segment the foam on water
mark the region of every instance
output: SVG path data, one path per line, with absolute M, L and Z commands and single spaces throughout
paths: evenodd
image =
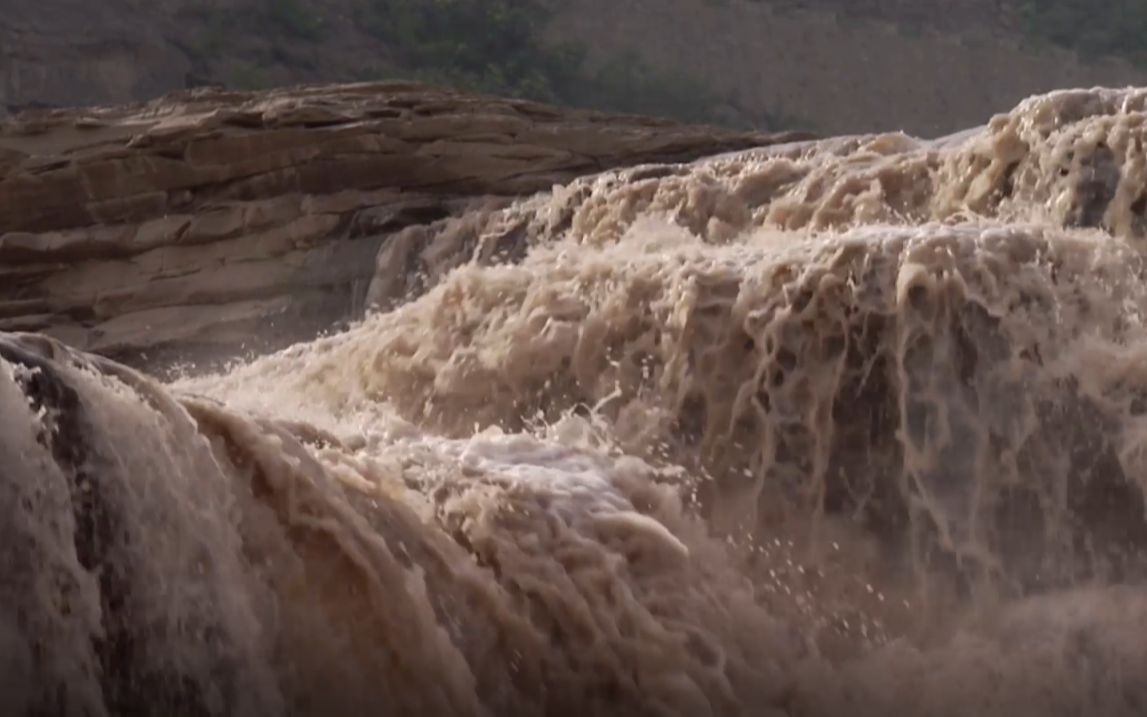
M 4 581 L 0 586 L 0 691 L 26 714 L 762 715 L 1140 715 L 1147 709 L 1146 603 L 1147 288 L 1141 242 L 1147 231 L 1147 92 L 1094 90 L 1034 98 L 961 140 L 932 145 L 897 135 L 845 139 L 717 158 L 689 166 L 626 169 L 394 240 L 434 242 L 434 265 L 395 267 L 385 246 L 371 296 L 380 309 L 354 328 L 226 371 L 161 385 L 131 370 L 33 336 L 0 336 L 0 500 Z

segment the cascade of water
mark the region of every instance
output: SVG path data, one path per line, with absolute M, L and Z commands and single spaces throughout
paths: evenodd
M 0 566 L 0 696 L 17 714 L 347 714 L 536 715 L 1141 714 L 1147 707 L 1147 643 L 1135 638 L 1147 623 L 1147 513 L 1147 282 L 1140 242 L 1147 231 L 1147 92 L 1095 91 L 1037 97 L 960 140 L 931 145 L 895 135 L 858 138 L 612 173 L 441 226 L 442 265 L 409 282 L 384 270 L 370 293 L 381 309 L 351 330 L 214 374 L 163 384 L 35 335 L 0 335 Z

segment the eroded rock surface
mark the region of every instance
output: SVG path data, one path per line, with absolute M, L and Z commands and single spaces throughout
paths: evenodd
M 796 136 L 730 132 L 442 91 L 407 83 L 375 83 L 252 93 L 195 90 L 139 106 L 27 112 L 0 121 L 0 330 L 43 331 L 86 350 L 152 364 L 164 354 L 194 360 L 268 348 L 311 337 L 360 314 L 383 241 L 402 230 L 440 220 L 481 203 L 495 205 L 609 168 L 653 162 L 677 162 L 722 152 L 786 141 Z M 425 248 L 407 231 L 403 260 Z

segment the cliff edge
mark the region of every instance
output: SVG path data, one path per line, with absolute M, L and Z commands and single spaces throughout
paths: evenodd
M 141 105 L 27 112 L 0 122 L 0 331 L 41 331 L 82 349 L 153 367 L 170 356 L 197 362 L 276 348 L 307 338 L 361 316 L 377 257 L 389 237 L 406 228 L 436 222 L 479 204 L 498 204 L 607 169 L 644 163 L 688 161 L 702 156 L 797 139 L 793 134 L 766 135 L 678 125 L 667 121 L 565 109 L 392 82 L 287 89 L 260 93 L 193 90 Z M 404 258 L 417 273 L 419 257 Z

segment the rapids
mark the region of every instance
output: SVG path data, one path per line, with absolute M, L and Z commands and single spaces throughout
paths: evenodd
M 381 252 L 369 316 L 347 331 L 208 374 L 163 381 L 37 335 L 0 335 L 0 694 L 9 714 L 50 715 L 866 715 L 1141 715 L 1147 713 L 1147 265 L 1147 91 L 1086 90 L 1035 97 L 976 131 L 933 143 L 897 134 L 844 138 L 614 172 L 398 237 Z M 434 266 L 408 251 L 415 240 L 436 246 Z

